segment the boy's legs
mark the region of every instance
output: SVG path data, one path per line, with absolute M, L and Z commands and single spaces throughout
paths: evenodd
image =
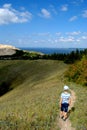
M 60 115 L 61 118 L 64 117 L 64 108 L 63 104 L 61 104 L 61 108 Z
M 67 112 L 64 112 L 64 118 L 62 119 L 66 119 L 67 117 Z
M 60 117 L 63 117 L 63 119 L 66 119 L 67 117 L 68 108 L 69 104 L 64 103 L 66 104 L 61 104 L 61 105 Z
M 64 117 L 64 112 L 62 111 L 60 111 L 60 116 L 61 118 Z
M 64 107 L 65 105 L 64 114 L 64 118 L 65 120 L 68 116 L 68 108 L 69 104 L 65 104 Z

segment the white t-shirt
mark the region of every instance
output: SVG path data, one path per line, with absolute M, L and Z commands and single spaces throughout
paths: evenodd
M 69 103 L 69 99 L 71 95 L 69 94 L 71 93 L 64 93 L 64 91 L 61 95 L 62 100 L 62 104 L 65 103 Z

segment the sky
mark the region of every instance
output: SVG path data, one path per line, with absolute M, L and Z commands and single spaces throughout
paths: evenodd
M 11 45 L 17 47 L 34 47 L 61 48 L 87 48 L 87 0 L 0 0 L 0 44 L 6 44 Z

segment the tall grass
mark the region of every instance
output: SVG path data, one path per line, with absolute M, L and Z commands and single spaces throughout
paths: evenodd
M 70 115 L 70 119 L 72 123 L 72 126 L 76 128 L 76 130 L 87 130 L 87 88 L 81 85 L 78 85 L 72 82 L 68 82 L 64 77 L 64 73 L 67 69 L 68 66 L 63 63 L 58 61 L 46 60 L 29 61 L 29 60 L 24 61 L 22 60 L 16 60 L 12 61 L 0 61 L 0 82 L 6 81 L 5 82 L 9 81 L 11 82 L 11 86 L 13 89 L 4 95 L 0 97 L 0 129 L 3 130 L 51 130 L 51 126 L 53 129 L 53 125 L 55 129 L 54 123 L 59 112 L 59 98 L 60 94 L 62 91 L 64 84 L 68 85 L 76 94 L 76 101 L 74 107 L 75 107 L 75 111 L 73 111 Z
M 72 123 L 72 126 L 77 130 L 87 130 L 87 88 L 81 85 L 75 84 L 77 83 L 70 82 L 68 83 L 67 83 L 70 87 L 75 93 L 76 97 L 76 100 L 74 106 L 74 111 L 72 111 L 70 115 L 70 119 Z
M 72 86 L 76 94 L 76 97 L 75 110 L 72 115 L 71 118 L 73 125 L 76 129 L 77 130 L 87 130 L 87 57 L 84 56 L 80 61 L 78 61 L 69 67 L 68 71 L 65 72 L 65 76 L 68 77 L 68 80 L 73 82 L 75 83 L 71 83 L 70 86 Z
M 14 90 L 10 91 L 4 95 L 0 98 L 0 129 L 3 130 L 50 130 L 51 127 L 55 121 L 57 115 L 59 111 L 59 96 L 61 92 L 62 88 L 64 84 L 61 80 L 63 78 L 63 74 L 67 68 L 65 64 L 61 62 L 55 61 L 46 60 L 30 61 L 17 61 L 13 60 L 15 61 L 1 61 L 0 64 L 0 69 L 2 73 L 1 77 L 0 75 L 1 81 L 5 80 L 6 81 L 10 80 L 11 82 L 11 86 Z

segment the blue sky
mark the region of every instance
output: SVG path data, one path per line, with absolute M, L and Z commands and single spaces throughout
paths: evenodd
M 0 0 L 0 44 L 7 44 L 12 45 L 18 47 L 40 47 L 65 48 L 69 47 L 70 48 L 74 47 L 81 48 L 87 48 L 87 0 L 38 0 Z

